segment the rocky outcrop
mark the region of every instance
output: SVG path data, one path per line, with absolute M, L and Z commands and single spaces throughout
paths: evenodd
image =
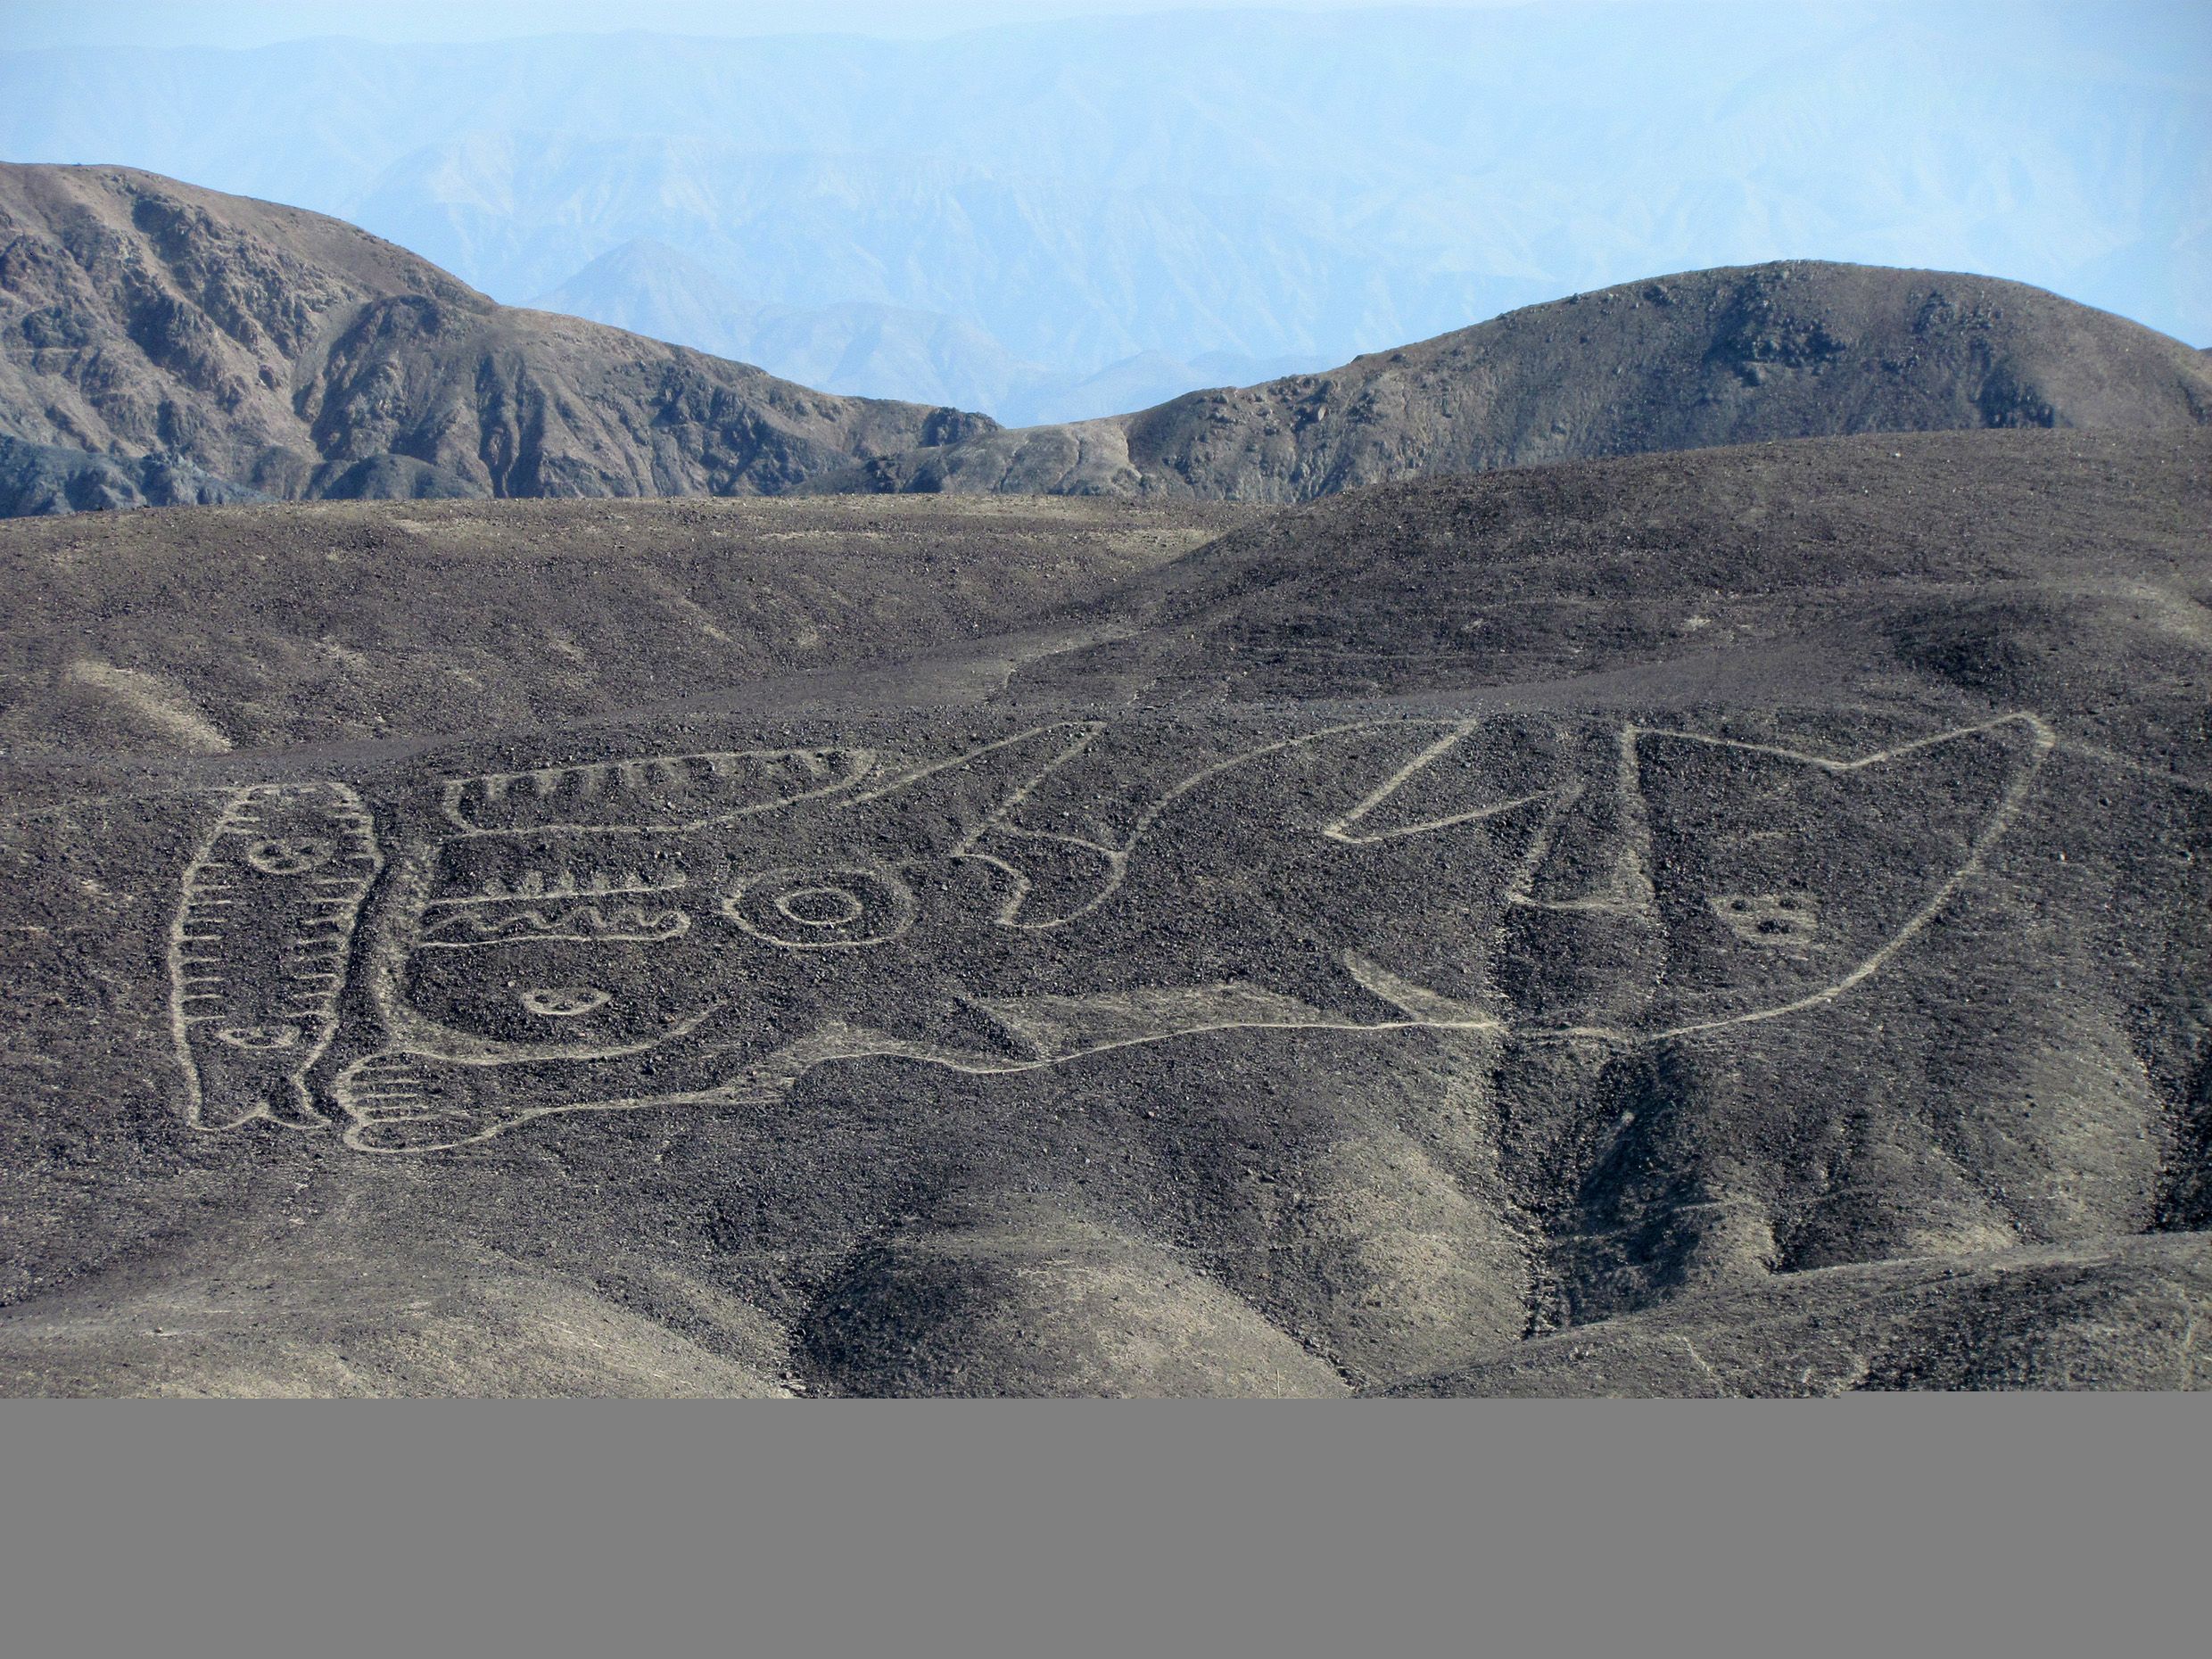
M 0 436 L 0 516 L 38 516 L 144 506 L 210 505 L 268 499 L 260 492 L 213 475 L 188 461 L 173 456 L 150 455 L 121 462 L 84 450 L 35 444 Z

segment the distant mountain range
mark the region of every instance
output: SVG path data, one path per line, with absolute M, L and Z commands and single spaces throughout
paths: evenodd
M 683 39 L 640 35 L 405 47 L 332 39 L 242 52 L 185 49 L 0 53 L 0 153 L 27 161 L 120 162 L 338 215 L 416 250 L 502 301 L 547 301 L 749 359 L 827 389 L 964 404 L 1013 424 L 1106 415 L 1216 382 L 1264 378 L 1286 358 L 1308 367 L 1463 326 L 1515 306 L 1660 272 L 1806 255 L 1902 267 L 2001 271 L 2201 343 L 2212 338 L 2212 207 L 2203 163 L 2212 103 L 2212 21 L 2200 8 L 2039 0 L 1865 0 L 1789 12 L 1744 4 L 1575 6 L 1324 13 L 1177 12 L 995 29 L 938 40 Z M 674 251 L 772 323 L 729 339 L 662 322 L 673 278 L 639 243 Z
M 821 394 L 747 367 L 575 319 L 499 306 L 425 260 L 336 220 L 125 170 L 0 165 L 0 513 L 275 497 L 585 496 L 740 494 L 780 491 L 844 462 L 989 430 L 988 419 L 947 409 Z
M 941 313 L 858 301 L 814 308 L 760 301 L 739 292 L 703 261 L 649 238 L 639 238 L 602 256 L 531 304 L 762 366 L 784 377 L 864 395 L 907 398 L 995 412 L 1000 419 L 1022 425 L 1077 419 L 1161 402 L 1196 388 L 1244 384 L 1329 365 L 1323 357 L 1260 358 L 1225 351 L 1201 353 L 1186 361 L 1156 351 L 1135 353 L 1088 375 L 1077 375 L 1018 358 L 981 329 Z

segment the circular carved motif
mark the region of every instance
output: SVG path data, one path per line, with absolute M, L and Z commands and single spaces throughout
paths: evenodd
M 768 943 L 792 949 L 846 948 L 879 944 L 898 937 L 912 926 L 919 908 L 909 887 L 895 874 L 879 868 L 772 869 L 746 879 L 722 901 L 722 912 L 747 932 Z

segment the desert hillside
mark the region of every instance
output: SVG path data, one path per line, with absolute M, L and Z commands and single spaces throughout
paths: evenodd
M 1290 503 L 1390 479 L 1819 435 L 2012 427 L 2144 429 L 2199 425 L 2212 417 L 2212 375 L 2203 353 L 2124 319 L 1993 277 L 1808 262 L 1686 273 L 1554 301 L 1324 372 L 1185 396 L 1133 415 L 1010 431 L 960 410 L 820 393 L 739 364 L 569 317 L 499 306 L 433 265 L 343 222 L 117 168 L 11 167 L 0 171 L 0 515 L 305 499 L 721 496 L 812 492 L 1098 495 Z
M 0 166 L 0 514 L 254 499 L 772 494 L 846 462 L 989 431 L 989 419 L 942 409 L 819 393 L 747 367 L 575 318 L 499 306 L 426 261 L 338 220 L 114 167 Z
M 2200 351 L 2142 326 L 2016 283 L 1953 273 L 1795 261 L 1678 274 L 1540 304 L 1321 374 L 1188 395 L 1138 413 L 1070 425 L 994 432 L 948 448 L 875 458 L 828 481 L 825 487 L 963 492 L 1036 492 L 1300 501 L 1363 484 L 1413 476 L 1819 435 L 2012 427 L 2157 428 L 2212 422 L 2212 376 Z
M 48 640 L 16 646 L 0 778 L 0 920 L 12 946 L 0 1080 L 0 1391 L 13 1393 L 1820 1394 L 1885 1388 L 2206 1386 L 2212 1214 L 2212 792 L 2203 688 L 2212 681 L 2212 433 L 2185 430 L 1867 435 L 1548 466 L 1371 487 L 1268 516 L 1176 502 L 363 503 L 151 512 L 0 526 L 0 597 Z
M 1005 635 L 1011 653 L 1037 614 L 1081 605 L 1264 511 L 1217 503 L 1141 504 L 1114 500 L 846 497 L 726 499 L 268 503 L 23 519 L 0 525 L 0 584 L 16 626 L 0 640 L 0 744 L 17 755 L 157 751 L 210 753 L 616 717 L 645 702 L 737 693 L 756 681 L 881 664 Z

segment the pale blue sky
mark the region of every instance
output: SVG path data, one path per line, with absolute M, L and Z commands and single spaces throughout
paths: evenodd
M 334 35 L 392 41 L 473 40 L 560 33 L 631 30 L 712 36 L 835 32 L 925 38 L 977 27 L 1076 17 L 1132 14 L 1183 9 L 1154 0 L 0 0 L 1 32 L 14 47 L 109 43 L 245 46 Z M 1211 0 L 1205 10 L 1492 9 L 1528 4 L 1530 0 Z M 1642 0 L 1594 0 L 1597 4 L 1633 4 Z
M 1466 326 L 1509 306 L 1672 271 L 1790 257 L 1976 272 L 2033 283 L 2201 343 L 2212 338 L 2212 4 L 2197 0 L 1581 0 L 1415 5 L 1312 0 L 1174 8 L 1151 0 L 545 0 L 0 2 L 0 157 L 126 165 L 339 215 L 423 253 L 504 301 L 549 304 L 754 360 L 814 384 L 1009 411 L 1040 387 L 1132 376 L 1251 378 Z

